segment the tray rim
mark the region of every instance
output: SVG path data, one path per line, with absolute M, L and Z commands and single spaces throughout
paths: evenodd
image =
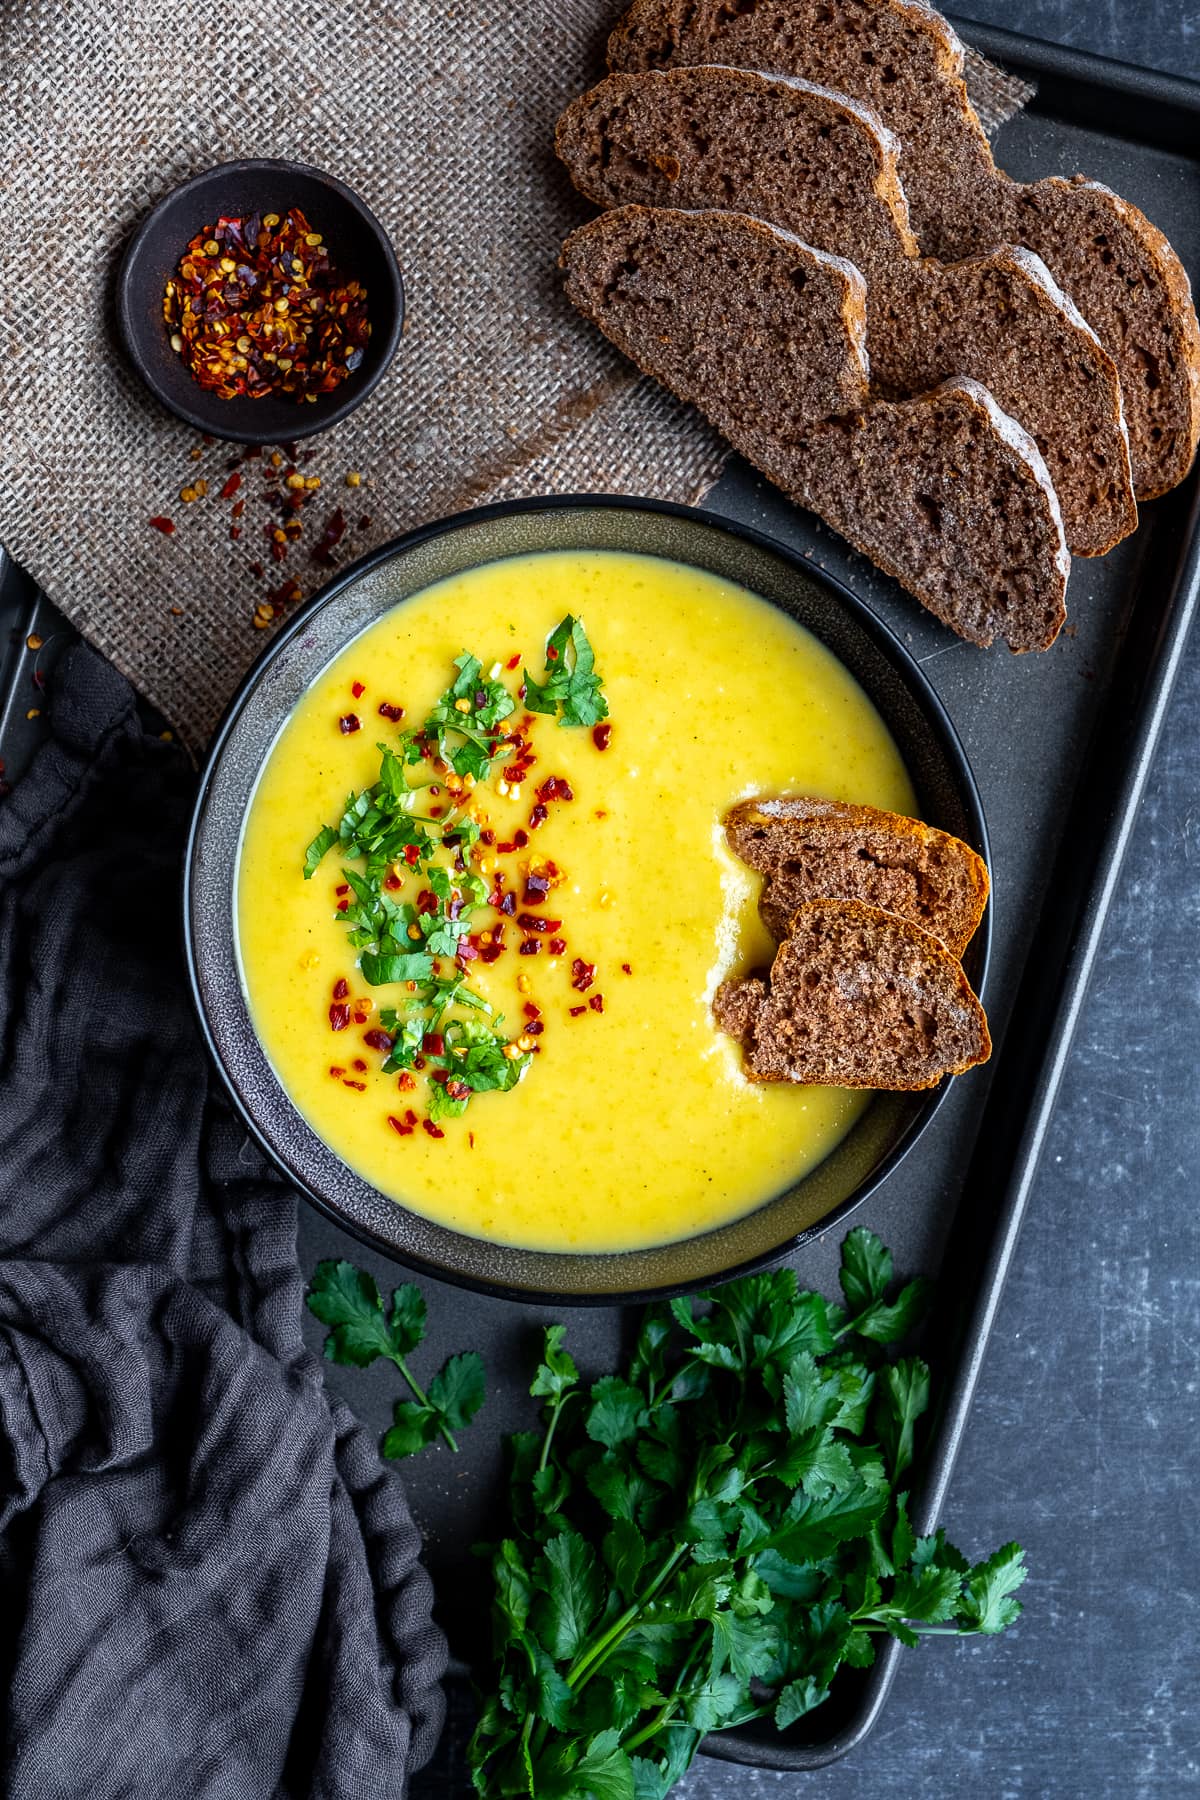
M 1109 791 L 1108 821 L 1096 840 L 1092 866 L 1070 929 L 1069 946 L 1048 985 L 1035 957 L 1026 964 L 1012 1015 L 1015 1020 L 1030 1006 L 1030 989 L 1040 986 L 1048 1027 L 1032 1063 L 1012 1078 L 1014 1031 L 1011 1024 L 998 1055 L 998 1077 L 988 1096 L 970 1157 L 966 1186 L 994 1114 L 1015 1102 L 1011 1089 L 1025 1089 L 1008 1175 L 995 1211 L 970 1308 L 948 1361 L 935 1430 L 926 1443 L 912 1515 L 920 1536 L 935 1530 L 953 1476 L 983 1364 L 1121 869 L 1200 600 L 1200 461 L 1184 480 L 1195 490 L 1168 594 L 1162 603 L 1143 671 L 1126 671 L 1111 682 L 1081 759 L 1068 819 L 1075 819 L 1081 790 L 1099 757 L 1098 747 L 1126 740 L 1117 782 Z M 975 21 L 946 15 L 963 42 L 995 61 L 1037 80 L 1062 84 L 1064 107 L 1045 104 L 1040 87 L 1027 108 L 1085 124 L 1080 93 L 1098 88 L 1126 103 L 1105 127 L 1146 145 L 1200 158 L 1200 83 Z M 736 1731 L 704 1737 L 699 1752 L 717 1760 L 778 1771 L 809 1772 L 839 1760 L 867 1739 L 883 1712 L 904 1649 L 889 1639 L 863 1683 L 861 1704 L 843 1727 L 825 1739 L 802 1743 L 743 1737 Z

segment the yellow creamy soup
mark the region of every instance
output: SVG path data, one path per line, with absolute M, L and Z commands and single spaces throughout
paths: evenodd
M 757 881 L 726 849 L 719 821 L 733 802 L 752 794 L 807 793 L 910 811 L 914 796 L 897 750 L 875 710 L 843 666 L 782 612 L 737 586 L 664 559 L 613 553 L 549 553 L 497 561 L 432 587 L 381 618 L 330 665 L 296 707 L 269 757 L 247 817 L 237 885 L 242 974 L 255 1027 L 281 1083 L 321 1138 L 380 1191 L 457 1230 L 514 1245 L 580 1252 L 656 1245 L 724 1223 L 771 1197 L 826 1156 L 859 1113 L 864 1097 L 843 1090 L 750 1085 L 741 1073 L 739 1049 L 713 1026 L 708 999 L 726 973 L 770 961 L 771 948 L 756 914 Z M 380 1012 L 416 1007 L 416 989 L 367 983 L 338 908 L 357 905 L 342 869 L 363 870 L 333 848 L 305 881 L 304 851 L 321 824 L 337 825 L 347 796 L 380 780 L 379 745 L 421 724 L 457 674 L 453 660 L 467 650 L 515 694 L 525 666 L 541 682 L 548 636 L 567 613 L 583 621 L 609 708 L 608 734 L 517 710 L 491 733 L 521 740 L 470 792 L 422 789 L 413 805 L 441 833 L 467 808 L 484 837 L 459 855 L 488 893 L 470 912 L 465 980 L 492 1011 L 452 1009 L 446 1019 L 469 1018 L 525 1072 L 509 1091 L 472 1092 L 462 1116 L 429 1120 L 431 1055 L 449 1040 L 428 1039 L 427 1067 L 386 1071 Z M 397 862 L 390 878 L 393 903 L 436 907 L 422 875 Z M 400 929 L 406 949 L 422 949 L 420 923 Z M 512 791 L 512 757 L 536 757 Z M 438 770 L 423 762 L 407 779 L 438 783 Z M 445 982 L 461 971 L 443 954 L 436 969 Z M 379 706 L 405 709 L 402 723 L 380 715 Z

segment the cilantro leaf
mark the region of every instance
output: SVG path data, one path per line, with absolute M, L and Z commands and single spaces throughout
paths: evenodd
M 365 953 L 360 959 L 360 967 L 364 978 L 370 985 L 377 986 L 399 982 L 427 980 L 432 973 L 434 956 L 426 952 L 410 953 L 380 954 Z
M 1020 1616 L 1022 1608 L 1011 1596 L 1026 1580 L 1028 1572 L 1024 1562 L 1024 1552 L 1019 1544 L 1009 1543 L 970 1570 L 966 1578 L 961 1613 L 966 1629 L 991 1636 L 1003 1630 Z
M 594 1553 L 578 1532 L 568 1531 L 551 1538 L 545 1547 L 544 1562 L 546 1589 L 543 1606 L 544 1626 L 549 1647 L 557 1659 L 568 1659 L 574 1656 L 600 1607 L 601 1583 Z
M 314 1271 L 305 1300 L 309 1309 L 329 1329 L 323 1352 L 329 1361 L 364 1368 L 381 1356 L 395 1363 L 414 1399 L 396 1402 L 393 1425 L 384 1436 L 381 1447 L 385 1458 L 409 1455 L 440 1436 L 453 1452 L 458 1448 L 453 1432 L 471 1421 L 484 1399 L 483 1359 L 474 1351 L 450 1358 L 432 1381 L 427 1395 L 411 1372 L 405 1359 L 422 1344 L 426 1327 L 426 1303 L 419 1289 L 411 1282 L 395 1288 L 387 1309 L 372 1276 L 346 1261 L 321 1261 Z
M 573 1359 L 563 1347 L 566 1332 L 564 1326 L 557 1324 L 546 1328 L 544 1336 L 543 1362 L 539 1365 L 529 1391 L 532 1396 L 558 1399 L 577 1386 L 579 1380 L 578 1371 Z
M 560 726 L 591 727 L 608 717 L 608 703 L 602 691 L 602 680 L 595 672 L 594 653 L 581 621 L 568 614 L 552 632 L 547 644 L 544 684 L 539 685 L 526 667 L 523 673 L 526 707 L 532 712 L 552 716 L 558 712 Z
M 483 1404 L 485 1396 L 485 1377 L 482 1357 L 475 1350 L 451 1356 L 433 1379 L 428 1390 L 430 1404 L 437 1409 L 452 1430 L 460 1429 L 470 1422 Z
M 346 1261 L 324 1261 L 316 1265 L 306 1302 L 313 1315 L 330 1327 L 323 1352 L 329 1361 L 365 1368 L 379 1356 L 404 1355 L 414 1344 L 406 1344 L 401 1348 L 385 1314 L 383 1304 L 373 1277 Z
M 784 1730 L 828 1699 L 828 1687 L 822 1687 L 810 1676 L 803 1676 L 791 1682 L 781 1690 L 774 1711 L 774 1721 L 778 1729 Z
M 303 867 L 304 880 L 311 879 L 320 863 L 328 852 L 339 840 L 338 830 L 325 824 L 306 848 Z

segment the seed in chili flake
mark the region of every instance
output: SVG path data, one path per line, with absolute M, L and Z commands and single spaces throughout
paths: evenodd
M 593 984 L 595 976 L 595 965 L 587 962 L 578 957 L 573 960 L 571 986 L 577 991 L 582 993 L 587 991 Z
M 363 284 L 332 267 L 329 252 L 300 209 L 292 207 L 287 213 L 223 217 L 192 239 L 164 292 L 163 315 L 173 345 L 196 383 L 223 398 L 285 396 L 302 403 L 334 390 L 360 364 L 371 332 Z
M 392 1115 L 387 1115 L 387 1121 L 389 1126 L 401 1136 L 408 1136 L 413 1134 L 414 1127 L 403 1123 L 400 1119 Z
M 361 727 L 360 721 L 355 713 L 349 713 L 340 717 L 338 721 L 339 730 L 344 735 L 349 735 L 358 731 Z
M 431 1138 L 438 1139 L 443 1139 L 446 1134 L 427 1117 L 421 1121 L 422 1127 Z
M 351 1010 L 348 1004 L 342 1003 L 332 1003 L 329 1008 L 329 1017 L 331 1028 L 335 1031 L 344 1031 L 350 1024 Z
M 612 732 L 612 724 L 607 722 L 595 725 L 592 732 L 593 741 L 598 751 L 605 751 L 610 743 Z
M 384 1053 L 390 1053 L 393 1047 L 393 1039 L 387 1032 L 380 1028 L 374 1028 L 364 1033 L 363 1041 L 369 1047 Z
M 344 978 L 339 978 L 333 989 L 333 998 L 340 1001 L 348 998 L 350 991 L 348 981 Z M 339 888 L 339 892 L 348 891 Z
M 157 515 L 150 518 L 148 522 L 150 526 L 165 535 L 172 535 L 175 531 L 175 525 L 172 519 L 163 515 Z
M 596 1012 L 601 1014 L 604 1010 L 604 999 L 603 994 L 597 993 L 590 998 L 588 1002 L 589 1007 Z
M 356 700 L 361 698 L 365 692 L 365 685 L 360 681 L 355 680 L 352 685 L 351 691 L 353 696 Z
M 382 701 L 377 709 L 379 715 L 393 722 L 398 722 L 405 717 L 405 709 L 401 706 Z
M 242 483 L 242 477 L 239 472 L 235 471 L 227 477 L 220 491 L 219 498 L 224 499 L 232 499 L 236 494 Z

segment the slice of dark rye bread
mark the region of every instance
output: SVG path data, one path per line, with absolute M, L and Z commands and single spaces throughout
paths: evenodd
M 766 979 L 756 976 L 723 982 L 712 999 L 716 1024 L 743 1043 L 744 1068 L 750 1079 L 893 1090 L 920 1090 L 987 1060 L 992 1048 L 985 1014 L 959 963 L 937 938 L 890 912 L 852 900 L 822 899 L 805 902 L 796 911 Z
M 730 846 L 742 861 L 765 876 L 758 910 L 775 940 L 786 938 L 793 913 L 806 901 L 822 898 L 856 900 L 905 918 L 941 941 L 953 957 L 961 957 L 979 925 L 989 894 L 989 875 L 984 861 L 961 839 L 910 817 L 868 806 L 811 797 L 749 799 L 732 808 L 723 821 Z
M 609 41 L 609 68 L 629 72 L 667 66 L 720 63 L 799 76 L 866 102 L 901 140 L 903 177 L 913 229 L 923 253 L 950 262 L 1001 243 L 1019 243 L 1040 254 L 1114 358 L 1121 378 L 1137 496 L 1147 500 L 1175 486 L 1189 470 L 1200 431 L 1200 332 L 1185 271 L 1165 238 L 1136 207 L 1084 176 L 1018 183 L 999 170 L 965 89 L 962 46 L 947 21 L 919 0 L 635 0 Z
M 835 395 L 858 377 L 849 336 L 839 364 L 834 340 L 838 321 L 851 311 L 841 265 L 773 227 L 731 212 L 696 213 L 629 207 L 601 214 L 570 235 L 561 254 L 568 296 L 633 362 L 701 410 L 732 445 L 799 504 L 817 513 L 953 630 L 981 646 L 1001 637 L 1015 650 L 1047 648 L 1062 627 L 1069 560 L 1052 483 L 1035 444 L 980 384 L 962 377 L 910 401 L 875 401 L 831 417 Z
M 867 282 L 867 344 L 874 395 L 910 397 L 956 375 L 973 376 L 1033 435 L 1051 473 L 1072 554 L 1102 555 L 1136 527 L 1137 515 L 1117 367 L 1034 253 L 1012 245 L 951 265 L 917 257 L 897 167 L 897 140 L 863 105 L 794 78 L 703 66 L 610 77 L 567 108 L 558 125 L 557 150 L 577 187 L 597 204 L 612 207 L 630 203 L 692 209 L 725 208 L 757 216 L 857 265 Z

